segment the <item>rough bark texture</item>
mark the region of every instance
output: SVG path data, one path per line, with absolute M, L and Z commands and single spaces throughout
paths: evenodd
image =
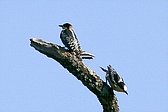
M 31 43 L 30 45 L 43 54 L 44 54 L 60 63 L 60 64 L 76 77 L 76 78 L 82 82 L 84 86 L 85 86 L 96 95 L 103 108 L 103 112 L 119 112 L 119 108 L 117 99 L 111 88 L 92 70 L 85 65 L 82 61 L 72 54 L 65 50 L 65 48 L 55 44 L 46 42 L 40 39 L 33 38 L 29 40 L 31 41 Z

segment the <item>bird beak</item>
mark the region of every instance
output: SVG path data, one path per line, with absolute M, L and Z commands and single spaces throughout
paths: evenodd
M 59 27 L 63 27 L 63 25 L 58 25 Z
M 127 91 L 123 91 L 127 94 L 128 96 L 128 92 Z

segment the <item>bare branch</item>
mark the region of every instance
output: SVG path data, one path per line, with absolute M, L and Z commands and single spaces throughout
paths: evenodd
M 103 112 L 119 112 L 119 108 L 117 99 L 111 88 L 92 70 L 83 63 L 82 60 L 81 60 L 72 54 L 67 51 L 66 50 L 65 48 L 58 45 L 52 43 L 46 42 L 40 39 L 39 39 L 34 38 L 30 39 L 31 43 L 30 45 L 43 54 L 57 61 L 58 62 L 71 73 L 79 80 L 83 83 L 84 87 L 85 86 L 96 95 L 98 99 L 103 107 Z

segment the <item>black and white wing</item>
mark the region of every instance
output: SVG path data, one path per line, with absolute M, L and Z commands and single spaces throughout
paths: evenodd
M 64 31 L 63 29 L 60 35 L 60 37 L 62 41 L 66 48 L 67 47 L 71 52 L 75 52 L 79 54 L 80 54 L 81 50 L 79 42 L 73 30 L 65 29 Z

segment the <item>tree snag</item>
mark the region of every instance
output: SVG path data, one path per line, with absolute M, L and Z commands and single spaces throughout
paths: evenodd
M 66 69 L 72 74 L 79 80 L 81 81 L 84 86 L 85 86 L 92 92 L 96 95 L 103 108 L 103 112 L 119 112 L 118 100 L 117 99 L 113 91 L 110 87 L 110 86 L 105 83 L 97 74 L 83 63 L 83 61 L 78 58 L 74 55 L 68 52 L 65 48 L 55 44 L 43 41 L 43 40 L 35 38 L 31 38 L 33 39 L 30 39 L 31 43 L 30 45 L 36 49 L 38 51 L 43 54 L 44 54 L 50 58 L 51 58 L 58 62 Z

